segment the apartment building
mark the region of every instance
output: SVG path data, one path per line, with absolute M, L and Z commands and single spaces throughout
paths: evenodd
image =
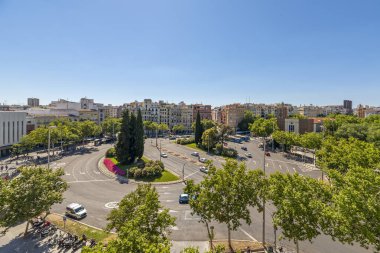
M 221 112 L 221 123 L 222 123 L 234 129 L 236 129 L 239 123 L 244 117 L 244 115 L 245 111 L 249 109 L 246 105 L 238 104 L 240 103 L 234 103 L 236 104 L 227 105 L 222 107 Z
M 199 112 L 201 120 L 206 119 L 210 120 L 212 119 L 211 114 L 211 105 L 195 104 L 192 105 L 193 113 L 193 121 L 196 121 L 197 113 Z
M 322 115 L 326 115 L 323 113 L 325 113 L 322 107 L 311 105 L 307 106 L 303 105 L 305 106 L 300 106 L 298 110 L 298 113 L 303 116 L 308 117 L 318 117 Z
M 216 107 L 212 109 L 211 116 L 213 121 L 217 123 L 222 123 L 222 107 Z
M 39 107 L 40 103 L 39 105 L 39 99 L 37 98 L 28 98 L 27 101 L 27 105 L 31 107 Z
M 9 153 L 12 145 L 18 143 L 21 139 L 26 133 L 26 114 L 27 113 L 23 112 L 0 111 L 0 157 L 10 154 Z

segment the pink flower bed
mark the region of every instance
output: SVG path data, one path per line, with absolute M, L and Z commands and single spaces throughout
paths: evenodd
M 107 168 L 110 171 L 115 174 L 123 176 L 127 173 L 125 171 L 121 169 L 112 162 L 112 160 L 106 158 L 105 160 L 104 158 L 104 164 Z

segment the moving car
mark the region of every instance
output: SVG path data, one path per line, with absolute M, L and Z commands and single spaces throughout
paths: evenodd
M 191 155 L 194 156 L 198 157 L 199 155 L 199 153 L 197 152 L 192 152 Z
M 189 195 L 187 194 L 180 194 L 179 199 L 179 204 L 188 204 L 189 202 Z
M 246 153 L 245 156 L 251 158 L 252 158 L 252 154 L 250 153 Z
M 243 146 L 242 145 L 241 149 L 247 151 L 247 147 Z
M 207 158 L 200 158 L 199 161 L 203 163 L 207 162 Z
M 204 173 L 208 174 L 209 169 L 207 167 L 203 166 L 201 168 L 200 166 L 200 171 Z
M 161 157 L 166 158 L 168 157 L 166 153 L 161 153 Z
M 66 210 L 65 215 L 68 216 L 73 217 L 71 218 L 79 219 L 83 218 L 87 216 L 87 212 L 85 208 L 81 205 L 77 203 L 70 203 L 66 208 Z

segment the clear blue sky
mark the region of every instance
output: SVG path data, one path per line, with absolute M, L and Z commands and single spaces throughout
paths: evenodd
M 0 103 L 26 103 L 26 97 L 38 97 L 44 105 L 59 98 L 65 98 L 76 101 L 85 96 L 93 98 L 98 102 L 116 104 L 149 98 L 174 102 L 184 101 L 189 103 L 200 102 L 215 105 L 237 102 L 287 102 L 295 104 L 340 104 L 344 98 L 352 99 L 355 105 L 362 103 L 380 106 L 380 0 L 248 0 L 244 1 L 216 0 L 154 0 L 150 1 L 104 0 L 0 0 Z

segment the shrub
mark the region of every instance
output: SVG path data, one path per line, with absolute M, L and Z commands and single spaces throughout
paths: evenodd
M 142 169 L 137 169 L 134 174 L 134 178 L 137 179 L 141 178 L 142 176 Z
M 110 160 L 111 159 L 106 158 L 105 160 L 104 158 L 104 164 L 107 168 L 110 171 L 115 174 L 123 176 L 127 173 L 125 171 L 121 169 Z
M 227 157 L 236 158 L 238 153 L 235 149 L 230 148 L 227 148 L 223 149 L 222 155 Z
M 106 157 L 109 158 L 115 157 L 116 153 L 115 148 L 112 148 L 108 149 L 106 153 Z
M 177 139 L 176 142 L 178 144 L 184 145 L 194 143 L 195 141 L 195 139 L 193 138 L 180 138 L 182 139 Z

